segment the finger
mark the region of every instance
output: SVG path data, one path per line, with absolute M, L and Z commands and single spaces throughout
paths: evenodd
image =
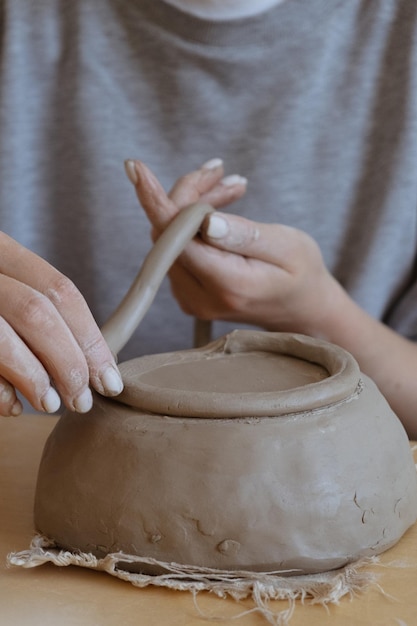
M 4 318 L 0 317 L 0 377 L 2 389 L 1 410 L 2 414 L 12 414 L 17 400 L 14 389 L 16 388 L 27 398 L 34 408 L 40 411 L 55 412 L 60 407 L 60 399 L 56 391 L 52 388 L 49 376 L 45 369 L 33 353 Z
M 180 307 L 186 314 L 194 316 L 202 320 L 220 320 L 258 324 L 263 325 L 264 289 L 265 282 L 269 285 L 266 291 L 270 296 L 277 279 L 277 268 L 272 265 L 250 259 L 234 254 L 211 248 L 212 255 L 208 250 L 202 250 L 201 255 L 195 256 L 190 264 L 192 271 L 183 265 L 176 264 L 170 272 L 172 291 Z
M 157 232 L 163 231 L 179 211 L 174 202 L 169 198 L 162 186 L 148 167 L 143 163 L 139 161 L 128 160 L 125 163 L 126 172 L 128 176 L 135 188 L 138 199 L 144 209 L 151 224 Z
M 184 294 L 184 304 L 180 302 L 183 310 L 190 314 L 197 315 L 203 319 L 211 319 L 215 316 L 225 319 L 231 314 L 235 316 L 236 310 L 241 304 L 242 300 L 251 301 L 257 298 L 265 282 L 272 283 L 288 273 L 287 268 L 252 256 L 246 256 L 238 246 L 236 250 L 226 249 L 209 245 L 199 238 L 190 242 L 180 257 L 174 269 L 180 268 L 192 275 L 205 297 L 201 299 L 202 313 L 198 304 L 192 300 L 189 293 Z M 180 301 L 183 296 L 174 284 L 176 298 Z M 209 306 L 207 318 L 204 314 L 204 306 Z M 173 271 L 169 276 L 174 277 Z
M 181 304 L 183 310 L 187 313 L 195 315 L 197 310 L 201 312 L 200 316 L 204 319 L 204 311 L 205 302 L 213 305 L 213 310 L 218 310 L 217 293 L 217 288 L 225 283 L 231 282 L 236 286 L 240 281 L 240 277 L 244 274 L 246 282 L 249 260 L 240 255 L 216 248 L 203 242 L 199 239 L 193 239 L 169 271 L 174 295 Z M 197 300 L 197 294 L 200 302 L 192 300 Z M 203 293 L 204 299 L 200 298 Z M 204 310 L 201 310 L 200 303 Z
M 181 264 L 177 263 L 169 270 L 169 275 L 171 282 L 171 290 L 174 296 L 184 313 L 191 315 L 195 315 L 195 309 L 194 304 L 199 302 L 201 299 L 201 284 L 199 280 Z
M 20 283 L 28 286 L 40 294 L 44 295 L 52 304 L 64 323 L 56 327 L 57 332 L 61 333 L 68 350 L 73 354 L 75 361 L 86 361 L 89 376 L 92 386 L 100 393 L 112 396 L 121 392 L 123 384 L 113 356 L 102 335 L 83 297 L 73 283 L 44 260 L 2 233 L 1 238 L 1 244 L 2 254 L 0 264 L 0 272 Z M 61 369 L 56 372 L 55 382 L 60 389 L 64 388 L 66 394 L 71 392 L 72 385 L 67 389 L 66 369 Z M 9 284 L 10 289 L 17 289 L 16 284 Z M 13 321 L 9 314 L 9 321 L 13 327 Z M 29 291 L 26 295 L 30 298 Z M 78 347 L 73 342 L 74 338 Z M 57 338 L 51 337 L 52 341 Z
M 112 397 L 117 395 L 123 390 L 123 383 L 113 355 L 93 317 L 84 299 L 72 282 L 62 275 L 53 277 L 49 283 L 43 282 L 38 284 L 39 291 L 44 294 L 54 306 L 70 331 L 80 349 L 87 365 L 89 381 L 94 389 L 101 394 Z M 60 386 L 62 377 L 61 373 L 66 371 L 60 369 L 54 381 Z
M 23 410 L 23 406 L 19 399 L 17 398 L 15 388 L 4 378 L 0 375 L 0 415 L 5 417 L 12 416 L 17 416 L 21 414 Z
M 170 199 L 174 201 L 177 207 L 181 209 L 189 205 L 200 201 L 206 203 L 211 204 L 214 208 L 218 208 L 228 205 L 243 196 L 246 191 L 247 183 L 247 179 L 236 174 L 223 177 L 224 169 L 221 159 L 213 159 L 205 164 L 198 170 L 189 173 L 182 177 L 177 181 L 169 194 Z
M 216 290 L 212 291 L 207 284 L 202 282 L 182 265 L 177 263 L 170 269 L 171 286 L 171 290 L 181 309 L 185 314 L 194 316 L 202 320 L 211 320 L 217 318 L 221 318 L 224 313 L 221 301 L 218 301 Z
M 246 193 L 247 183 L 247 179 L 238 175 L 231 175 L 224 178 L 215 186 L 209 191 L 205 193 L 201 196 L 200 201 L 209 204 L 215 208 L 221 208 L 241 198 Z
M 201 236 L 204 241 L 222 250 L 236 253 L 246 257 L 285 267 L 289 259 L 293 259 L 297 253 L 307 242 L 312 243 L 307 235 L 301 231 L 285 225 L 277 224 L 266 224 L 254 222 L 243 217 L 216 212 L 210 215 L 205 219 L 201 229 Z
M 29 390 L 30 398 L 25 390 L 21 390 L 33 404 L 33 392 L 36 392 L 40 399 L 46 391 L 46 379 L 52 378 L 58 390 L 68 407 L 79 412 L 87 412 L 92 406 L 92 396 L 89 387 L 89 372 L 86 360 L 72 333 L 49 299 L 30 287 L 3 275 L 0 279 L 0 291 L 1 315 L 35 357 L 28 362 L 35 371 L 34 376 L 30 375 L 31 370 L 23 367 L 27 352 L 21 347 L 17 350 L 18 358 L 14 365 L 16 373 L 23 372 L 25 377 L 29 377 L 29 382 L 39 381 L 40 391 Z M 9 333 L 4 335 L 10 353 L 17 342 Z M 5 376 L 11 383 L 16 384 L 9 376 Z M 60 375 L 63 371 L 65 376 Z
M 205 164 L 199 169 L 185 175 L 177 181 L 168 195 L 152 172 L 142 162 L 130 160 L 125 162 L 126 171 L 129 178 L 135 186 L 138 198 L 155 230 L 160 233 L 180 210 L 199 201 L 210 204 L 216 208 L 227 205 L 243 196 L 246 190 L 247 180 L 243 177 L 236 175 L 227 176 L 223 178 L 223 165 L 221 159 L 213 159 Z
M 212 159 L 204 163 L 202 167 L 197 170 L 190 172 L 178 179 L 171 190 L 168 195 L 175 203 L 178 208 L 183 208 L 200 200 L 203 195 L 211 191 L 214 187 L 218 185 L 223 177 L 224 173 L 223 163 L 221 159 Z

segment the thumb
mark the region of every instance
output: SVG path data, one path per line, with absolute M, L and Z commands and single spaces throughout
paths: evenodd
M 313 238 L 305 232 L 290 226 L 282 224 L 259 223 L 236 215 L 214 212 L 205 219 L 200 232 L 201 236 L 205 242 L 216 248 L 237 254 L 250 259 L 254 259 L 285 268 L 290 269 L 302 261 L 323 264 L 320 248 Z
M 262 225 L 242 217 L 223 213 L 217 211 L 207 216 L 204 221 L 200 232 L 201 236 L 205 242 L 213 246 L 227 251 L 249 256 L 256 256 L 257 242 L 261 234 L 260 229 Z
M 200 232 L 202 239 L 213 247 L 278 266 L 285 266 L 288 260 L 304 241 L 300 236 L 304 234 L 291 227 L 279 224 L 258 223 L 240 216 L 222 213 L 216 211 L 205 218 Z

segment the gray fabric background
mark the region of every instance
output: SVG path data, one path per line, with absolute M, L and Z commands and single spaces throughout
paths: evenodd
M 207 22 L 185 14 L 157 0 L 0 0 L 1 57 L 0 86 L 0 228 L 50 261 L 76 282 L 101 324 L 126 291 L 150 245 L 149 226 L 123 170 L 123 159 L 135 156 L 147 162 L 168 190 L 178 176 L 214 157 L 223 157 L 228 173 L 238 173 L 249 178 L 248 195 L 229 210 L 263 222 L 282 222 L 308 231 L 319 242 L 327 265 L 362 308 L 412 339 L 417 336 L 416 249 L 417 165 L 417 3 L 413 0 L 290 0 L 261 15 L 231 22 Z M 122 357 L 189 347 L 192 341 L 192 321 L 178 309 L 166 284 Z M 235 325 L 215 324 L 216 336 Z

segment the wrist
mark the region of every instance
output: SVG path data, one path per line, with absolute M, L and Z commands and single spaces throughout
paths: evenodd
M 357 305 L 334 277 L 328 274 L 322 289 L 317 289 L 314 296 L 316 304 L 311 309 L 310 314 L 306 320 L 303 332 L 311 336 L 315 337 L 340 345 L 349 342 L 347 336 L 351 331 L 353 322 L 356 318 L 359 312 L 365 313 Z

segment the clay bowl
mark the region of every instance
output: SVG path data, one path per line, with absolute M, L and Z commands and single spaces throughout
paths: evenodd
M 375 555 L 394 545 L 417 518 L 417 489 L 416 472 L 405 430 L 373 382 L 361 373 L 353 356 L 336 346 L 300 335 L 248 331 L 237 331 L 203 348 L 135 359 L 120 365 L 126 386 L 119 403 L 96 397 L 94 408 L 87 416 L 65 412 L 47 442 L 39 471 L 35 509 L 36 528 L 64 548 L 92 553 L 99 557 L 120 551 L 161 561 L 229 570 L 279 571 L 289 574 L 319 572 L 340 567 L 363 556 Z M 149 572 L 160 573 L 157 565 Z

